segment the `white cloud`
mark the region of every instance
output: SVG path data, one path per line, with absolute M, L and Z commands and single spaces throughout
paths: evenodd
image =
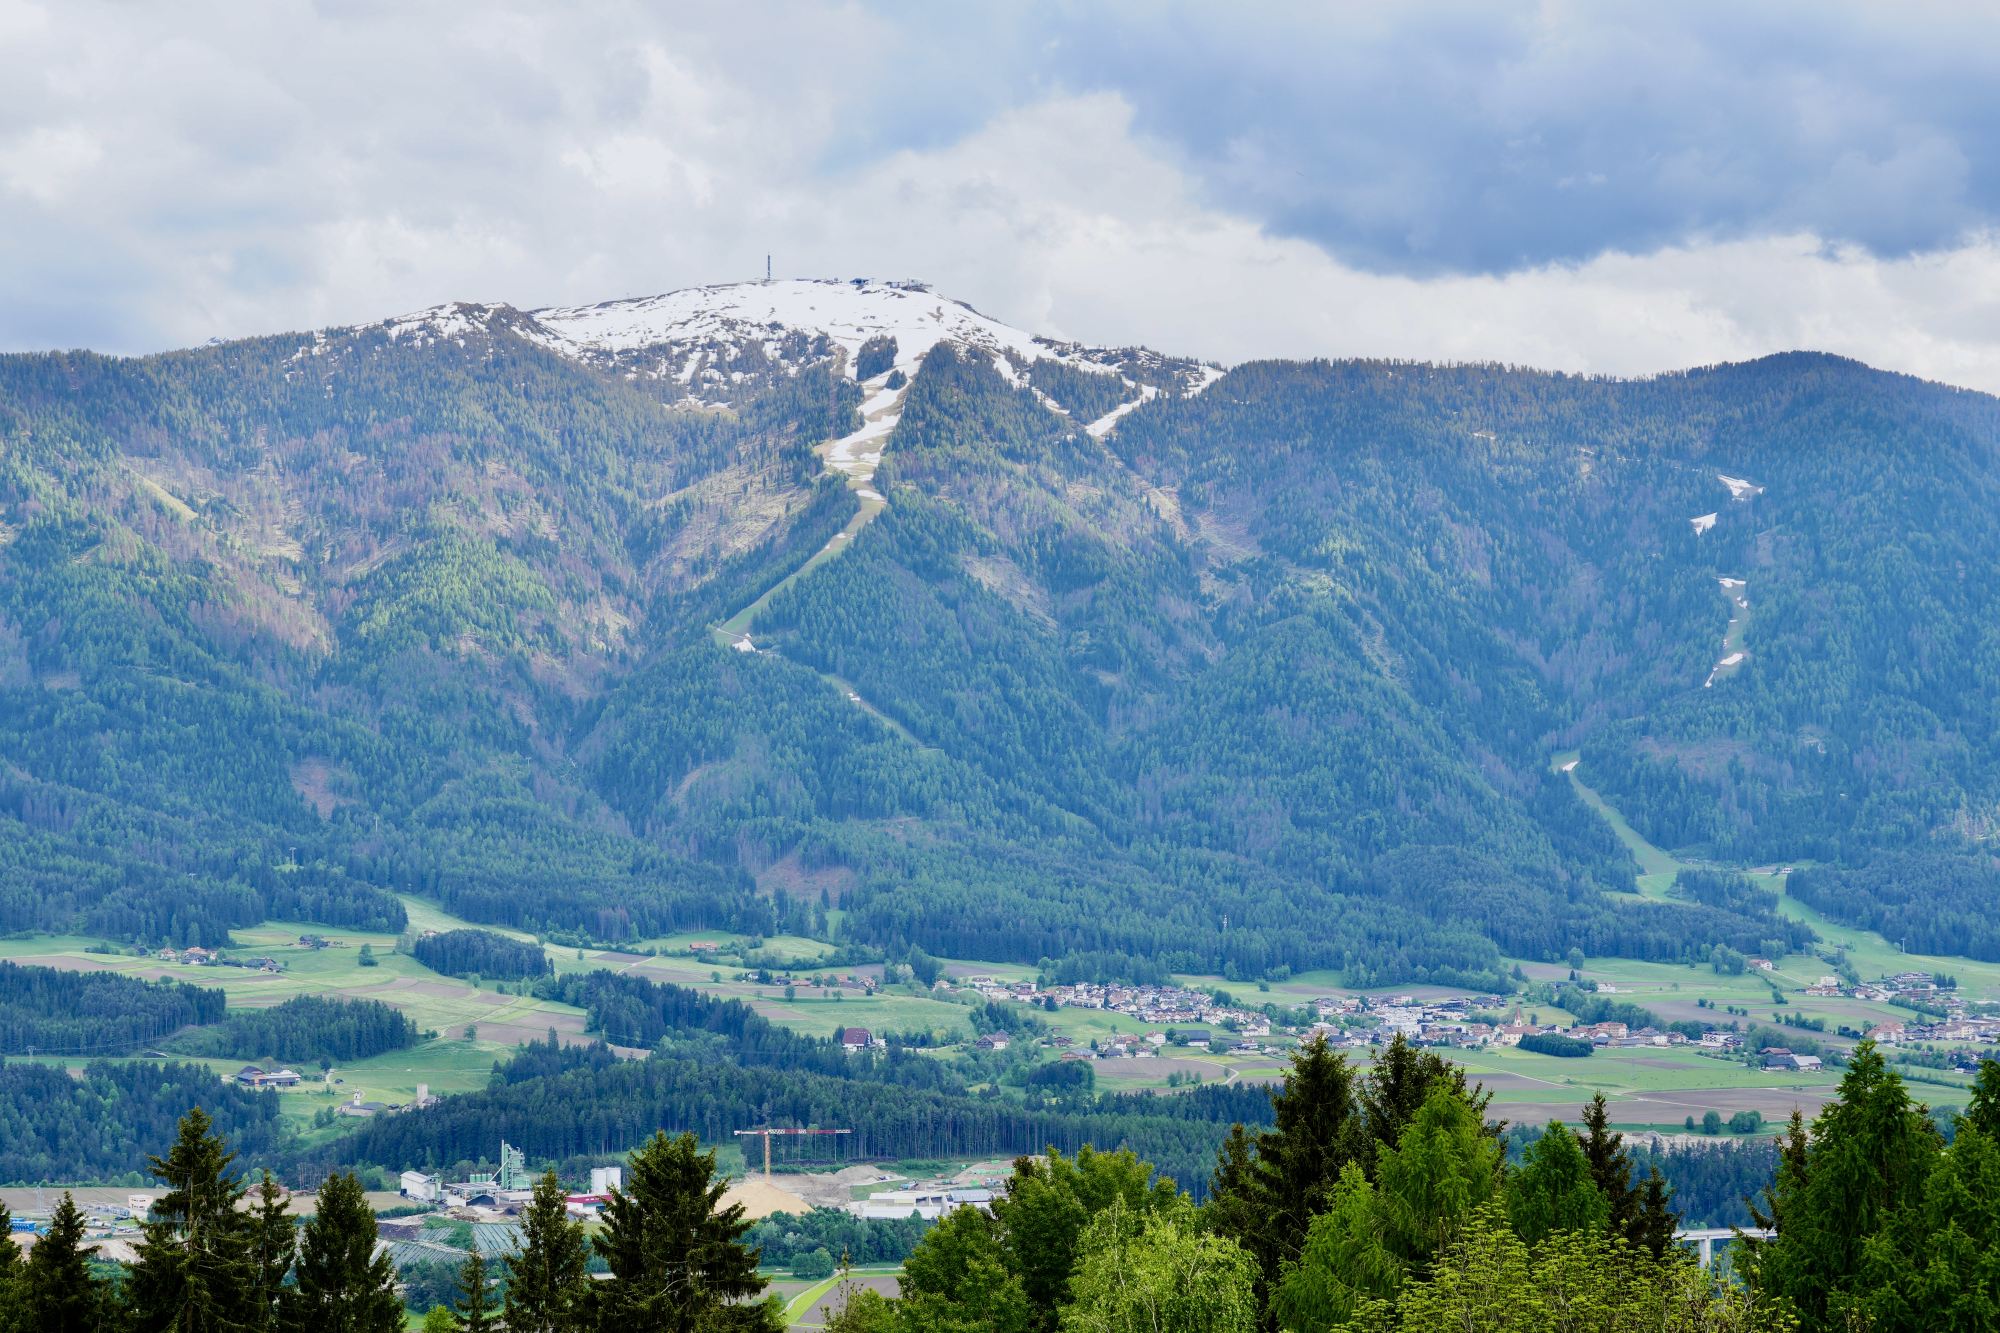
M 208 23 L 152 7 L 32 9 L 0 6 L 0 346 L 24 348 L 80 342 L 123 351 L 374 318 L 450 299 L 572 303 L 760 275 L 767 250 L 784 274 L 913 276 L 1034 330 L 1107 342 L 1143 342 L 1207 357 L 1362 355 L 1499 361 L 1631 374 L 1807 346 L 2000 392 L 2000 241 L 1982 232 L 1941 251 L 1885 259 L 1795 234 L 1700 240 L 1487 276 L 1407 276 L 1347 264 L 1313 243 L 1273 233 L 1114 92 L 1082 92 L 981 71 L 916 66 L 909 34 L 864 11 L 803 1 L 749 18 L 727 7 L 663 18 L 637 3 L 585 9 L 215 8 Z M 1918 138 L 1884 161 L 1911 180 L 1957 170 L 1950 144 Z M 1354 199 L 1394 188 L 1380 179 L 1351 182 Z M 923 99 L 885 102 L 883 90 L 915 87 Z M 1606 189 L 1579 174 L 1572 193 Z
M 92 133 L 78 126 L 37 126 L 18 138 L 0 143 L 0 186 L 27 197 L 43 207 L 59 203 L 77 179 L 92 169 L 103 158 L 103 147 Z

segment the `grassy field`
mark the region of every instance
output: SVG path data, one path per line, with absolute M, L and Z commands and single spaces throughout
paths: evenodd
M 845 1304 L 844 1284 L 870 1288 L 892 1298 L 898 1293 L 899 1267 L 868 1266 L 855 1268 L 844 1278 L 840 1275 L 810 1283 L 784 1276 L 772 1276 L 771 1288 L 784 1303 L 784 1317 L 787 1328 L 795 1329 L 818 1329 Z
M 1592 1094 L 1604 1093 L 1614 1123 L 1627 1130 L 1683 1131 L 1687 1116 L 1699 1121 L 1711 1109 L 1726 1118 L 1742 1110 L 1757 1110 L 1774 1130 L 1796 1105 L 1810 1117 L 1835 1089 L 1836 1072 L 1772 1074 L 1754 1070 L 1740 1062 L 1704 1055 L 1687 1048 L 1601 1049 L 1585 1059 L 1564 1059 L 1511 1049 L 1459 1052 L 1453 1056 L 1494 1095 L 1489 1113 L 1516 1123 L 1534 1124 L 1557 1118 L 1575 1124 Z

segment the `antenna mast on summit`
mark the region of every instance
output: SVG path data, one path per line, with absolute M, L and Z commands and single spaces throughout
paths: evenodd
M 771 281 L 771 257 L 767 252 L 766 276 L 765 280 L 767 284 Z

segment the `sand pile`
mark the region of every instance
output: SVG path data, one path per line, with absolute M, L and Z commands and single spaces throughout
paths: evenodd
M 798 1195 L 758 1176 L 754 1176 L 733 1182 L 723 1196 L 723 1206 L 742 1205 L 745 1216 L 754 1220 L 780 1213 L 789 1214 L 802 1214 L 810 1211 L 810 1205 Z

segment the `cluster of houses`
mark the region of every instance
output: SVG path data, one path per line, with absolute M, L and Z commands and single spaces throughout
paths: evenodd
M 188 966 L 234 966 L 269 973 L 281 972 L 284 966 L 279 960 L 266 956 L 234 958 L 200 946 L 191 946 L 183 950 L 166 947 L 159 949 L 154 955 L 159 961 Z
M 1868 1002 L 1893 1003 L 1959 1012 L 1965 1007 L 1965 1002 L 1954 990 L 1939 985 L 1937 978 L 1928 973 L 1907 971 L 1866 983 L 1850 984 L 1833 975 L 1820 976 L 1814 984 L 1803 989 L 1806 995 L 1818 997 L 1848 997 Z M 1750 966 L 1766 972 L 1773 970 L 1768 960 L 1750 959 Z
M 1399 1033 L 1416 1045 L 1469 1048 L 1518 1046 L 1524 1038 L 1535 1035 L 1559 1035 L 1604 1048 L 1678 1047 L 1692 1044 L 1715 1051 L 1736 1051 L 1744 1045 L 1741 1035 L 1727 1030 L 1708 1030 L 1695 1039 L 1680 1031 L 1608 1021 L 1576 1024 L 1570 1027 L 1524 1021 L 1518 1001 L 1506 1022 L 1490 1021 L 1505 1000 L 1497 996 L 1465 996 L 1422 1001 L 1408 995 L 1384 998 L 1354 997 L 1324 997 L 1314 1002 L 1321 1019 L 1307 1032 L 1307 1039 L 1317 1036 L 1336 1048 L 1359 1049 L 1382 1045 Z
M 1266 1048 L 1260 1039 L 1204 1029 L 1177 1029 L 1133 1035 L 1122 1035 L 1103 1039 L 1096 1043 L 1094 1054 L 1099 1059 L 1143 1058 L 1158 1056 L 1170 1045 L 1194 1050 L 1258 1052 Z
M 288 1068 L 266 1070 L 254 1063 L 240 1069 L 235 1076 L 235 1080 L 239 1085 L 256 1089 L 271 1089 L 296 1087 L 302 1080 L 302 1075 Z
M 1221 1026 L 1240 1036 L 1256 1038 L 1271 1035 L 1270 1019 L 1259 1012 L 1218 1003 L 1212 994 L 1183 987 L 1080 983 L 1040 987 L 1029 981 L 1007 982 L 984 976 L 964 977 L 959 984 L 987 999 L 1117 1012 L 1150 1024 Z
M 2000 1046 L 2000 1018 L 1970 1016 L 1961 1013 L 1934 1020 L 1889 1020 L 1871 1027 L 1867 1035 L 1883 1045 L 1962 1045 L 1982 1047 Z

